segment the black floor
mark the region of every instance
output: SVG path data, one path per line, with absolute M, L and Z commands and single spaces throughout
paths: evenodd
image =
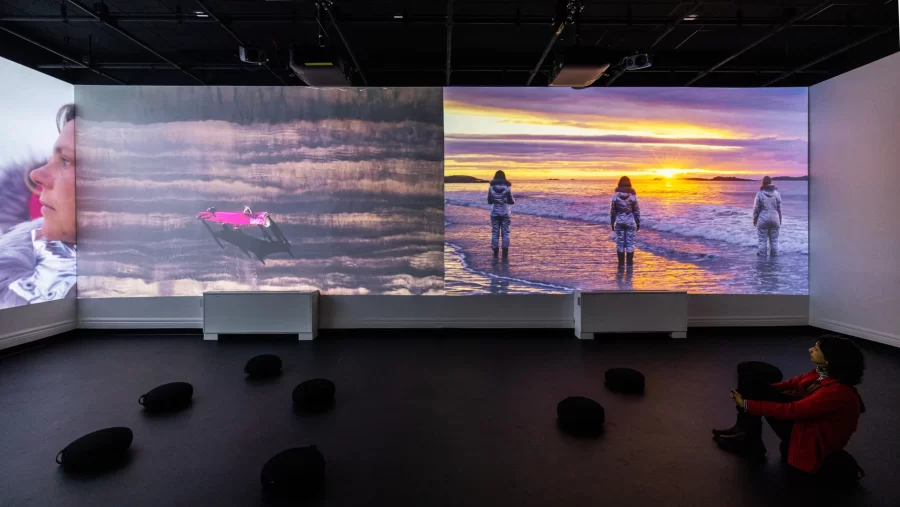
M 868 408 L 848 449 L 868 472 L 861 488 L 846 497 L 821 499 L 790 484 L 778 457 L 777 440 L 767 428 L 768 464 L 755 467 L 717 449 L 709 428 L 731 426 L 735 412 L 727 394 L 734 385 L 736 362 L 753 359 L 775 363 L 791 376 L 810 370 L 806 351 L 817 333 L 812 328 L 745 331 L 723 330 L 693 332 L 687 341 L 633 336 L 585 343 L 566 337 L 525 338 L 480 332 L 334 337 L 312 342 L 203 342 L 199 336 L 82 334 L 76 338 L 0 357 L 0 506 L 252 506 L 261 504 L 259 472 L 266 459 L 288 447 L 316 444 L 327 458 L 327 490 L 317 506 L 651 506 L 900 505 L 900 350 L 863 342 L 869 369 L 860 390 Z M 127 467 L 96 477 L 70 478 L 53 463 L 57 452 L 74 439 L 98 428 L 123 425 L 134 429 L 132 459 Z M 569 395 L 586 395 L 607 407 L 606 434 L 595 440 L 579 440 L 560 433 L 555 423 L 556 402 Z M 188 411 L 169 417 L 145 417 L 136 399 L 150 388 L 171 381 L 188 381 L 195 386 L 195 402 Z M 332 412 L 314 417 L 296 415 L 291 408 L 291 391 L 298 382 L 319 375 L 336 381 L 338 402 Z M 616 365 L 640 368 L 647 376 L 647 394 L 639 399 L 612 394 L 603 387 L 603 371 Z M 280 354 L 286 363 L 283 376 L 268 384 L 248 384 L 241 371 L 247 358 L 264 351 Z

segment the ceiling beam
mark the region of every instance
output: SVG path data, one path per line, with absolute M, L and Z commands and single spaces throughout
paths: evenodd
M 581 10 L 583 7 L 579 1 L 575 0 L 567 0 L 562 15 L 562 19 L 556 20 L 555 30 L 544 50 L 540 58 L 531 72 L 527 80 L 525 85 L 529 86 L 540 69 L 544 61 L 568 23 L 572 22 L 576 12 Z
M 116 70 L 138 70 L 159 71 L 163 70 L 172 71 L 176 70 L 163 63 L 127 62 L 101 62 L 94 65 L 95 69 Z M 495 67 L 485 66 L 466 66 L 456 67 L 452 69 L 454 73 L 498 73 L 502 72 L 517 73 L 530 73 L 532 68 L 523 66 L 517 67 L 503 66 L 499 65 Z M 194 70 L 251 71 L 258 69 L 258 66 L 240 63 L 213 63 L 209 64 L 198 64 L 188 67 Z M 740 68 L 717 69 L 714 73 L 729 74 L 780 74 L 784 72 L 782 68 L 768 67 L 744 67 Z M 447 71 L 444 67 L 433 66 L 431 67 L 387 67 L 379 68 L 375 73 L 413 73 L 420 72 L 439 73 Z M 657 66 L 640 71 L 643 73 L 695 73 L 701 71 L 703 67 L 689 66 Z M 37 64 L 36 68 L 48 70 L 57 69 L 72 69 L 70 65 L 55 63 L 49 64 Z M 808 70 L 804 69 L 796 73 L 811 74 L 831 74 L 830 70 Z
M 802 72 L 807 69 L 822 62 L 847 51 L 884 34 L 893 32 L 898 26 L 886 26 L 879 30 L 854 41 L 826 54 L 797 67 L 788 71 L 784 72 L 778 76 L 764 83 L 763 87 L 769 86 L 795 74 Z
M 80 68 L 87 69 L 105 78 L 122 85 L 127 85 L 127 83 L 121 80 L 103 72 L 94 64 L 87 64 L 36 41 L 26 36 L 0 25 L 0 30 L 19 38 L 33 45 L 58 56 Z M 70 69 L 71 65 L 61 65 L 61 68 Z
M 246 45 L 239 36 L 224 23 L 221 18 L 214 13 L 214 11 L 207 6 L 204 0 L 194 0 L 208 15 L 212 19 L 220 26 L 241 46 L 246 46 Z M 283 85 L 288 85 L 288 83 L 279 75 L 275 72 L 268 63 L 262 65 Z
M 164 14 L 117 13 L 108 15 L 108 19 L 117 23 L 154 23 L 215 24 L 216 21 L 208 17 L 196 17 L 188 15 Z M 752 18 L 720 17 L 718 18 L 699 18 L 684 25 L 699 28 L 726 28 L 730 27 L 755 28 L 773 28 L 783 23 L 782 18 Z M 583 27 L 657 27 L 672 24 L 671 17 L 634 17 L 631 21 L 623 17 L 596 17 L 594 18 L 582 18 L 579 24 Z M 274 16 L 268 15 L 241 14 L 228 17 L 228 24 L 308 24 L 313 25 L 317 23 L 314 17 L 291 15 Z M 403 20 L 391 18 L 342 18 L 342 25 L 446 25 L 446 17 L 426 16 Z M 545 17 L 499 18 L 457 17 L 454 20 L 454 25 L 474 25 L 497 26 L 504 25 L 547 26 L 549 20 Z M 0 22 L 33 23 L 77 23 L 96 22 L 95 18 L 88 16 L 0 16 Z M 797 28 L 847 28 L 847 21 L 800 21 L 791 26 Z M 879 23 L 857 23 L 852 26 L 877 28 L 884 25 Z
M 717 63 L 706 70 L 699 73 L 688 81 L 684 86 L 690 86 L 698 81 L 710 73 L 725 65 L 736 58 L 749 51 L 763 42 L 801 20 L 806 19 L 821 12 L 835 2 L 826 0 L 817 4 L 812 8 L 792 17 L 783 23 L 774 28 L 763 36 Z
M 661 34 L 656 38 L 654 42 L 650 45 L 648 49 L 652 49 L 654 47 L 679 26 L 689 16 L 696 13 L 696 12 L 705 2 L 705 0 L 701 0 L 693 4 L 693 5 L 688 12 L 683 15 L 679 15 L 677 19 L 670 23 L 669 27 Z
M 159 53 L 146 44 L 116 25 L 114 21 L 109 21 L 105 15 L 101 15 L 77 0 L 66 0 L 71 4 L 120 35 L 136 44 L 155 56 L 159 58 L 185 74 L 201 84 L 206 84 L 203 80 L 191 73 L 178 64 Z
M 340 24 L 336 15 L 333 11 L 333 0 L 318 0 L 318 5 L 319 3 L 329 16 L 336 31 L 352 61 L 364 85 L 368 87 L 368 82 L 364 72 L 357 59 L 349 43 L 341 29 Z
M 452 34 L 453 24 L 453 0 L 448 0 L 447 13 L 446 36 L 447 36 L 446 45 L 446 58 L 445 81 L 445 86 L 450 86 L 451 64 Z

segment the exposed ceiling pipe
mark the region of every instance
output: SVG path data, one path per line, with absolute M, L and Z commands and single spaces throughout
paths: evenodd
M 864 37 L 856 40 L 829 53 L 788 71 L 784 72 L 778 76 L 768 81 L 762 85 L 764 87 L 769 86 L 786 78 L 803 71 L 826 60 L 838 55 L 882 35 L 896 30 L 897 26 L 884 26 L 881 30 L 871 33 Z
M 122 85 L 127 85 L 127 83 L 121 80 L 103 72 L 97 68 L 95 64 L 86 64 L 51 48 L 28 37 L 0 25 L 0 30 L 10 34 L 34 45 L 44 50 L 54 54 L 75 65 L 78 67 L 90 70 L 100 76 Z M 65 65 L 61 65 L 57 68 L 67 69 L 72 67 Z
M 234 39 L 235 39 L 240 46 L 247 46 L 238 35 L 233 31 L 205 4 L 204 0 L 194 0 L 208 15 L 212 19 L 220 26 Z M 262 65 L 283 85 L 289 85 L 286 81 L 274 71 L 268 63 Z
M 531 72 L 527 80 L 525 85 L 529 86 L 540 69 L 544 61 L 568 23 L 572 22 L 576 11 L 583 8 L 580 1 L 574 0 L 567 0 L 565 6 L 565 10 L 563 14 L 562 19 L 558 19 L 553 35 L 545 48 L 540 58 Z
M 201 84 L 206 84 L 203 80 L 191 73 L 181 66 L 154 50 L 146 44 L 119 27 L 113 22 L 108 21 L 104 15 L 101 15 L 77 0 L 66 0 L 71 4 L 76 7 L 114 31 L 171 65 Z
M 698 9 L 705 3 L 705 0 L 700 0 L 694 4 L 688 12 L 683 15 L 681 15 L 673 22 L 670 25 L 649 47 L 650 50 L 654 47 L 676 28 L 689 16 L 695 14 Z
M 337 17 L 333 11 L 333 0 L 319 0 L 318 4 L 327 12 L 332 21 L 332 23 L 343 44 L 363 82 L 364 86 L 368 86 L 368 82 L 363 70 L 358 61 L 349 43 L 341 30 Z
M 448 0 L 446 34 L 447 38 L 446 45 L 446 58 L 445 81 L 445 86 L 450 86 L 451 64 L 452 34 L 453 24 L 453 0 Z
M 777 34 L 789 27 L 797 22 L 819 13 L 833 2 L 826 0 L 818 4 L 801 14 L 793 16 L 785 22 L 774 28 L 765 35 L 726 58 L 715 64 L 705 71 L 699 73 L 687 82 L 684 86 L 690 86 L 698 81 L 710 73 L 721 67 Z

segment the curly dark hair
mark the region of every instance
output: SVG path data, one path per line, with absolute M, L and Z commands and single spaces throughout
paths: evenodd
M 58 111 L 56 117 L 56 124 L 59 132 L 61 131 L 68 122 L 75 119 L 76 112 L 76 108 L 75 104 L 70 103 L 62 106 Z
M 827 362 L 827 369 L 829 376 L 846 385 L 853 386 L 861 383 L 862 378 L 865 367 L 863 353 L 851 340 L 834 335 L 824 335 L 819 338 L 818 344 Z

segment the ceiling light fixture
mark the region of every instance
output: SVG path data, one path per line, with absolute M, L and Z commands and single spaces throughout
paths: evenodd
M 202 18 L 209 17 L 209 14 L 203 11 L 195 11 L 194 13 L 196 17 L 200 17 Z
M 690 14 L 684 17 L 683 20 L 686 21 L 694 21 L 698 19 L 699 15 L 695 13 L 694 14 Z

